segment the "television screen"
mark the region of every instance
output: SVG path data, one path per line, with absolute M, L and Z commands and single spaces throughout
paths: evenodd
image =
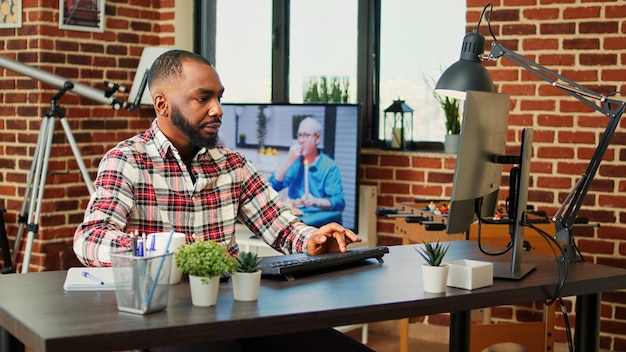
M 320 226 L 330 222 L 336 222 L 353 231 L 358 232 L 358 178 L 359 156 L 359 106 L 354 104 L 272 104 L 243 103 L 239 104 L 223 104 L 223 123 L 220 129 L 219 141 L 223 145 L 240 152 L 251 162 L 279 193 L 284 202 L 306 223 L 313 226 Z

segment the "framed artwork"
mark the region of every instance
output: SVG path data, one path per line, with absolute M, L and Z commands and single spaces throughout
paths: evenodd
M 0 28 L 20 28 L 22 25 L 22 0 L 0 0 Z
M 104 16 L 105 0 L 60 0 L 59 5 L 59 28 L 63 29 L 93 32 L 104 32 Z

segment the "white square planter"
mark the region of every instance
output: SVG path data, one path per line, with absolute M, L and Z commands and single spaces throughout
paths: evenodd
M 493 285 L 493 264 L 488 262 L 462 259 L 446 263 L 449 265 L 449 272 L 447 286 L 470 290 Z

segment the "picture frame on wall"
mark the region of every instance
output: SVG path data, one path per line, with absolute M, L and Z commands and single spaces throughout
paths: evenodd
M 62 29 L 92 32 L 104 32 L 104 26 L 105 0 L 59 0 L 59 28 Z
M 0 28 L 21 28 L 22 24 L 22 0 L 0 0 Z

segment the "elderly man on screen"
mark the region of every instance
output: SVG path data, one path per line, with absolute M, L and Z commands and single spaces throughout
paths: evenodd
M 304 252 L 313 255 L 335 251 L 345 251 L 348 244 L 361 241 L 355 234 L 335 223 L 318 228 L 305 225 L 284 206 L 277 194 L 253 166 L 240 154 L 227 148 L 216 146 L 216 137 L 222 121 L 221 99 L 224 89 L 216 69 L 204 58 L 188 51 L 171 50 L 158 57 L 150 69 L 148 83 L 157 117 L 145 132 L 122 142 L 106 153 L 99 166 L 93 194 L 85 212 L 84 219 L 75 232 L 74 250 L 80 260 L 87 266 L 110 266 L 110 252 L 132 246 L 130 233 L 152 233 L 172 230 L 187 234 L 187 241 L 212 239 L 227 246 L 231 254 L 237 255 L 236 242 L 232 240 L 237 219 L 241 220 L 255 234 L 279 251 L 286 253 Z M 246 351 L 250 350 L 305 351 L 335 350 L 340 351 L 371 351 L 367 347 L 350 338 L 331 329 L 324 329 L 296 334 L 221 342 L 175 350 L 192 351 Z M 167 351 L 167 348 L 157 347 L 154 351 Z
M 268 180 L 273 188 L 278 191 L 288 188 L 288 201 L 297 215 L 302 215 L 301 209 L 312 211 L 320 210 L 341 212 L 345 207 L 345 203 L 340 172 L 337 164 L 331 157 L 320 151 L 319 146 L 321 139 L 322 127 L 319 121 L 312 117 L 306 117 L 299 124 L 297 134 L 297 143 L 291 146 L 284 162 L 276 168 Z

